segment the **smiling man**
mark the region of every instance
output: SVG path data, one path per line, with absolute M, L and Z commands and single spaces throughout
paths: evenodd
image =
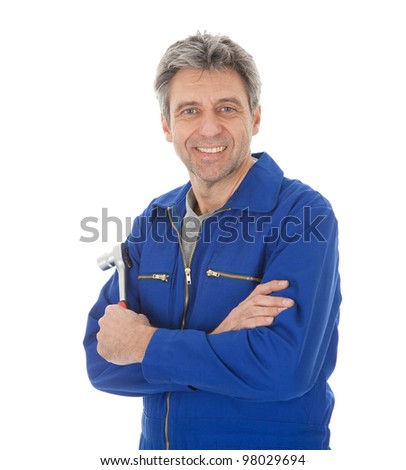
M 335 366 L 337 347 L 337 328 L 341 298 L 338 272 L 337 223 L 329 202 L 305 184 L 285 178 L 282 171 L 267 153 L 251 154 L 251 139 L 259 131 L 261 115 L 259 102 L 261 82 L 252 56 L 227 37 L 198 34 L 174 44 L 167 50 L 158 67 L 155 88 L 160 105 L 163 132 L 189 172 L 190 182 L 155 199 L 135 221 L 131 234 L 125 243 L 133 264 L 128 274 L 127 291 L 129 310 L 119 306 L 117 273 L 104 287 L 89 316 L 85 342 L 89 378 L 95 387 L 107 392 L 129 396 L 142 396 L 144 401 L 140 449 L 329 449 L 329 424 L 335 399 L 327 381 Z

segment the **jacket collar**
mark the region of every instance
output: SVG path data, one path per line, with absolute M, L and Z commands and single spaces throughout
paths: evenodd
M 234 209 L 238 209 L 243 210 L 248 208 L 252 211 L 257 212 L 269 212 L 275 208 L 283 178 L 283 172 L 273 159 L 265 152 L 251 155 L 258 160 L 252 167 L 240 185 L 225 206 Z
M 283 172 L 273 159 L 266 152 L 252 154 L 252 156 L 258 160 L 252 167 L 240 185 L 235 192 L 224 206 L 226 208 L 243 210 L 248 208 L 253 211 L 258 212 L 269 212 L 275 208 L 283 178 Z M 156 199 L 153 205 L 165 209 L 169 207 L 178 206 L 176 213 L 184 213 L 186 195 L 191 186 L 190 181 L 187 184 L 168 193 Z

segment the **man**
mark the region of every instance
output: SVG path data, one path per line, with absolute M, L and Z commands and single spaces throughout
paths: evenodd
M 198 34 L 174 44 L 167 50 L 158 68 L 155 86 L 161 109 L 163 132 L 189 171 L 191 182 L 154 200 L 141 216 L 136 219 L 126 243 L 133 265 L 128 274 L 127 293 L 130 310 L 119 306 L 117 274 L 106 284 L 89 315 L 85 344 L 89 377 L 95 388 L 112 393 L 144 398 L 140 449 L 329 449 L 329 425 L 334 399 L 327 380 L 335 367 L 340 296 L 337 245 L 337 224 L 331 206 L 320 194 L 298 181 L 285 178 L 281 170 L 267 153 L 251 155 L 251 139 L 259 130 L 261 115 L 259 102 L 260 79 L 252 57 L 227 37 Z

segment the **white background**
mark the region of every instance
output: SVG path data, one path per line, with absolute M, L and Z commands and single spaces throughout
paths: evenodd
M 299 178 L 324 194 L 332 203 L 339 221 L 343 296 L 339 359 L 331 383 L 336 395 L 336 406 L 331 425 L 332 437 L 328 468 L 342 468 L 345 463 L 364 468 L 375 463 L 379 468 L 400 468 L 405 435 L 404 348 L 405 315 L 404 184 L 406 84 L 405 61 L 405 18 L 400 1 L 212 1 L 102 1 L 1 1 L 0 6 L 0 52 L 1 260 L 1 417 L 2 436 L 1 466 L 8 469 L 37 468 L 98 468 L 99 456 L 134 456 L 138 445 L 141 400 L 118 397 L 95 391 L 87 380 L 82 344 L 87 314 L 109 274 L 100 272 L 94 259 L 116 243 L 114 224 L 106 242 L 85 243 L 78 240 L 86 234 L 79 224 L 85 216 L 101 217 L 102 208 L 123 221 L 140 213 L 152 198 L 186 181 L 188 176 L 161 132 L 158 106 L 152 88 L 156 65 L 169 44 L 199 30 L 230 35 L 255 57 L 263 82 L 261 134 L 254 138 L 252 151 L 268 151 L 291 178 Z

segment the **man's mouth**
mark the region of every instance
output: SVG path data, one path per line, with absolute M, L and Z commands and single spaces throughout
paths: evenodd
M 228 147 L 224 146 L 219 146 L 217 147 L 207 147 L 209 148 L 203 147 L 196 147 L 196 148 L 199 152 L 204 153 L 214 154 L 219 153 L 223 151 Z

